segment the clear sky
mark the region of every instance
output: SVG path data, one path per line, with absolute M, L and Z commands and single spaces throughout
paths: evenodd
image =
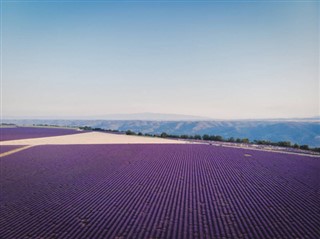
M 149 112 L 195 115 L 221 119 L 292 117 L 306 117 L 319 115 L 319 1 L 230 1 L 226 2 L 202 1 L 127 1 L 123 2 L 109 1 L 2 1 L 2 112 L 4 117 L 33 117 L 42 116 L 54 118 L 103 115 L 108 114 Z

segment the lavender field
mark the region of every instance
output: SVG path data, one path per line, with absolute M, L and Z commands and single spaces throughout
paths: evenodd
M 320 202 L 319 191 L 319 181 L 320 162 L 319 158 L 249 150 L 218 147 L 206 145 L 164 145 L 82 145 L 38 146 L 1 158 L 1 197 L 0 238 L 320 238 L 320 220 L 319 209 Z
M 11 151 L 12 150 L 14 150 L 22 147 L 22 145 L 0 145 L 0 154 Z
M 13 140 L 21 139 L 34 138 L 46 137 L 55 136 L 67 135 L 80 133 L 83 131 L 78 131 L 74 129 L 55 128 L 33 127 L 0 127 L 0 141 Z

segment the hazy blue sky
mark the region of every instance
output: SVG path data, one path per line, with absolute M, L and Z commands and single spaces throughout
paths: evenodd
M 72 117 L 121 113 L 156 112 L 195 115 L 217 118 L 260 118 L 283 117 L 305 117 L 319 115 L 319 5 L 318 1 L 276 2 L 243 1 L 217 2 L 160 2 L 143 1 L 109 2 L 70 2 L 4 1 L 2 5 L 2 108 L 3 116 L 20 117 L 34 117 L 38 116 L 57 117 Z

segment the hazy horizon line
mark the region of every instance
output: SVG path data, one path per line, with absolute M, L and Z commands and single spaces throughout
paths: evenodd
M 1 121 L 4 120 L 97 120 L 132 121 L 191 121 L 235 121 L 239 120 L 240 121 L 245 120 L 249 121 L 256 120 L 305 120 L 303 119 L 310 120 L 320 120 L 320 115 L 305 116 L 303 117 L 299 116 L 289 117 L 257 117 L 247 118 L 249 117 L 241 118 L 217 118 L 206 116 L 193 115 L 183 114 L 157 113 L 151 112 L 143 112 L 141 113 L 123 113 L 109 114 L 97 116 L 1 116 Z M 157 115 L 159 118 L 164 117 L 180 117 L 180 119 L 156 119 Z M 155 117 L 155 119 L 145 119 L 143 118 L 148 116 Z M 129 117 L 126 119 L 120 117 Z

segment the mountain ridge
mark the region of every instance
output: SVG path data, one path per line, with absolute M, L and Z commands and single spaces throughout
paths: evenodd
M 2 120 L 3 123 L 13 123 L 19 125 L 24 125 L 43 124 L 63 126 L 71 126 L 75 127 L 84 126 L 88 126 L 98 128 L 117 130 L 123 131 L 130 130 L 137 132 L 156 134 L 160 134 L 163 132 L 170 134 L 180 135 L 185 134 L 191 135 L 200 134 L 220 135 L 225 138 L 233 137 L 246 138 L 253 140 L 269 140 L 274 142 L 283 141 L 288 141 L 299 144 L 299 145 L 306 144 L 313 147 L 320 147 L 320 123 L 317 121 L 273 121 L 263 120 L 247 121 L 243 120 L 225 121 L 161 121 L 135 120 L 29 120 Z

